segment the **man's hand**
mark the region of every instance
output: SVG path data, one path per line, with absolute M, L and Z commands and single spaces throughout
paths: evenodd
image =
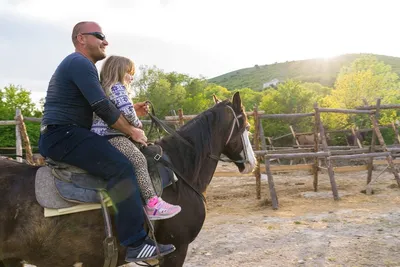
M 139 116 L 143 116 L 147 115 L 149 111 L 149 107 L 147 102 L 139 102 L 134 104 L 134 108 L 135 110 L 137 115 Z
M 132 140 L 142 144 L 145 146 L 147 146 L 147 137 L 145 135 L 144 131 L 140 129 L 136 128 L 132 126 L 130 130 L 130 134 L 129 134 Z

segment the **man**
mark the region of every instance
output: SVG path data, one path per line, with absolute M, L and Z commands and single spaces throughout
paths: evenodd
M 129 136 L 135 141 L 146 144 L 147 139 L 143 131 L 130 125 L 120 112 L 106 97 L 100 83 L 95 63 L 106 57 L 105 49 L 108 44 L 100 26 L 94 22 L 81 22 L 74 26 L 72 34 L 72 41 L 75 47 L 75 52 L 67 56 L 58 66 L 49 83 L 44 109 L 39 145 L 40 153 L 44 156 L 76 166 L 108 181 L 108 192 L 117 208 L 116 219 L 116 224 L 119 240 L 122 245 L 127 247 L 126 261 L 131 262 L 153 259 L 157 257 L 156 243 L 148 237 L 143 229 L 144 219 L 142 203 L 133 166 L 127 158 L 109 143 L 107 139 L 90 131 L 94 112 L 108 124 Z M 174 245 L 159 245 L 161 255 L 169 254 L 175 250 Z M 147 114 L 147 104 L 139 103 L 134 107 L 139 116 Z

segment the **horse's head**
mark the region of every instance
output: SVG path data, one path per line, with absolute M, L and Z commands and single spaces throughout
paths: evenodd
M 239 92 L 236 92 L 233 97 L 231 102 L 226 102 L 226 108 L 227 116 L 231 119 L 229 123 L 229 128 L 227 133 L 228 137 L 225 143 L 222 153 L 228 157 L 231 161 L 235 163 L 241 173 L 247 173 L 251 172 L 254 168 L 256 164 L 256 160 L 255 155 L 250 142 L 248 128 L 249 130 L 249 125 L 247 121 L 247 117 L 242 104 Z M 214 95 L 214 100 L 216 104 L 220 102 Z

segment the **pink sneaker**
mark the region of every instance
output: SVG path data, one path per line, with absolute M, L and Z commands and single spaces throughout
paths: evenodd
M 148 203 L 145 207 L 145 209 L 146 213 L 150 220 L 158 220 L 167 219 L 172 217 L 179 213 L 181 211 L 181 207 L 178 205 L 173 205 L 166 202 L 160 198 L 158 198 L 158 202 L 152 207 L 150 207 Z

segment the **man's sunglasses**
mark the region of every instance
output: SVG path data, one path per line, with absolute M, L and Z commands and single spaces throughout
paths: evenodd
M 100 32 L 89 32 L 85 33 L 80 33 L 83 35 L 91 35 L 97 38 L 98 39 L 103 41 L 106 38 L 104 34 Z

